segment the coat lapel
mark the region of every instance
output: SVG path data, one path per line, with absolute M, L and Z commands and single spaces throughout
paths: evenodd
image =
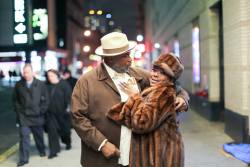
M 119 94 L 118 90 L 114 83 L 107 72 L 102 62 L 99 67 L 98 65 L 97 72 L 97 74 L 98 80 L 102 81 L 110 87 L 118 94 Z

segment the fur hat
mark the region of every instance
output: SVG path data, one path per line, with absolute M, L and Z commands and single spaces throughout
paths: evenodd
M 161 54 L 154 63 L 153 62 L 154 67 L 162 69 L 166 74 L 172 77 L 176 80 L 179 78 L 182 73 L 184 69 L 184 67 L 179 58 L 172 53 L 168 53 L 166 54 Z

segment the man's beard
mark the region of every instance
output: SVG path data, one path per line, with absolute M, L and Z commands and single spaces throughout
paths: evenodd
M 120 73 L 126 73 L 128 70 L 129 66 L 125 66 L 123 67 L 114 65 L 112 68 L 117 72 Z

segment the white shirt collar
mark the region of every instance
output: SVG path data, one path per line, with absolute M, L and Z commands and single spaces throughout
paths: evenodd
M 115 78 L 114 77 L 117 72 L 110 67 L 103 61 L 103 63 L 107 71 L 111 78 Z

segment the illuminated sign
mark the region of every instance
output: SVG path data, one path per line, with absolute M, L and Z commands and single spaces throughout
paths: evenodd
M 179 40 L 175 39 L 174 44 L 174 52 L 177 57 L 180 57 L 180 47 Z
M 27 31 L 28 33 L 27 26 L 26 13 L 26 9 L 25 0 L 14 0 L 14 31 L 13 40 L 15 44 L 24 44 L 28 42 L 28 36 Z
M 192 50 L 193 66 L 193 82 L 197 84 L 201 83 L 200 82 L 200 56 L 199 39 L 199 29 L 198 27 L 194 27 L 193 29 L 192 36 Z
M 47 38 L 48 34 L 48 17 L 47 10 L 45 9 L 35 9 L 33 10 L 32 21 L 33 37 L 34 40 L 42 40 Z

